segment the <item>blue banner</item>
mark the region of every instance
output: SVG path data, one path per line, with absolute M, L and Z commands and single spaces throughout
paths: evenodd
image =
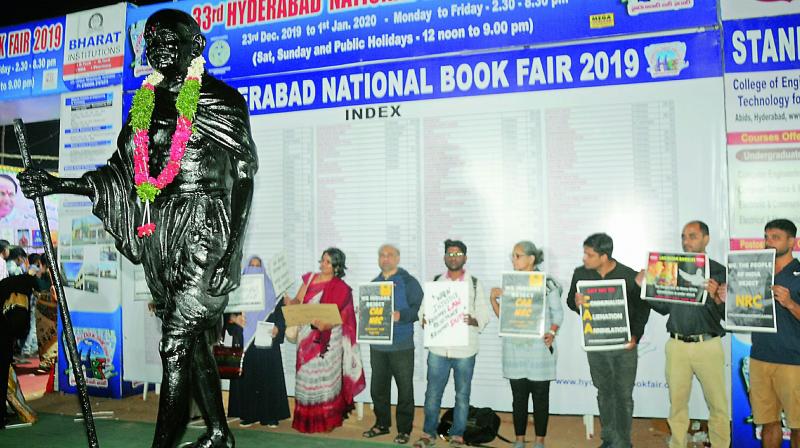
M 63 64 L 63 51 L 65 36 L 65 17 L 21 25 L 0 28 L 0 100 L 56 93 L 65 90 L 61 75 Z
M 719 33 L 707 32 L 537 49 L 521 50 L 466 56 L 451 56 L 335 69 L 228 81 L 247 98 L 251 114 L 264 114 L 365 104 L 388 103 L 440 98 L 645 83 L 723 76 L 718 54 L 720 50 Z M 387 107 L 384 113 L 393 113 Z
M 724 37 L 725 73 L 735 73 L 786 70 L 795 70 L 800 69 L 800 25 L 800 14 L 783 16 L 727 21 L 723 23 Z M 794 82 L 799 82 L 795 77 Z
M 717 25 L 717 0 L 624 0 L 600 1 L 536 0 L 462 0 L 458 1 L 412 0 L 189 0 L 129 9 L 127 27 L 131 51 L 126 52 L 126 67 L 133 67 L 133 76 L 125 76 L 125 90 L 139 87 L 140 78 L 149 72 L 144 55 L 142 32 L 146 19 L 155 11 L 166 8 L 182 9 L 196 18 L 208 40 L 206 52 L 210 72 L 223 79 L 238 78 L 381 60 L 574 40 L 613 35 L 637 33 Z

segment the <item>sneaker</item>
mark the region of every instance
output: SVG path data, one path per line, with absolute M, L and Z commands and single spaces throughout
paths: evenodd
M 246 427 L 244 428 L 250 427 L 254 425 L 254 422 L 240 420 L 239 425 L 241 427 Z
M 513 443 L 512 448 L 525 448 L 525 446 L 524 442 L 520 441 L 516 441 L 514 442 Z
M 535 442 L 533 446 L 533 448 L 545 448 L 544 444 L 543 443 Z

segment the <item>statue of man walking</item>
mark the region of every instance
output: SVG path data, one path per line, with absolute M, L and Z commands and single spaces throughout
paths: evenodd
M 93 201 L 93 213 L 102 220 L 107 231 L 115 238 L 118 250 L 133 263 L 142 264 L 164 332 L 159 349 L 164 368 L 155 436 L 151 447 L 175 447 L 185 429 L 191 397 L 195 398 L 208 428 L 193 447 L 234 447 L 234 440 L 225 420 L 218 373 L 211 351 L 212 335 L 227 302 L 227 293 L 239 285 L 243 237 L 250 211 L 257 156 L 249 125 L 249 116 L 245 101 L 238 92 L 205 72 L 202 54 L 206 42 L 192 16 L 178 10 L 161 10 L 149 17 L 144 34 L 148 61 L 155 72 L 148 77 L 134 98 L 129 117 L 118 139 L 118 148 L 106 165 L 73 179 L 55 178 L 40 170 L 30 169 L 18 175 L 27 198 L 62 193 L 85 195 Z

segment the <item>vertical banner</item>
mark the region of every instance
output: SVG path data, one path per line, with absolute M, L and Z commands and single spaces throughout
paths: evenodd
M 644 286 L 641 290 L 641 299 L 686 304 L 701 305 L 705 303 L 707 293 L 705 286 L 710 274 L 707 254 L 697 253 L 677 253 L 649 252 Z
M 546 274 L 541 272 L 507 272 L 502 275 L 503 294 L 500 303 L 500 313 L 499 336 L 506 337 L 540 338 L 544 335 L 546 310 Z
M 358 285 L 357 343 L 390 345 L 393 340 L 394 283 L 393 282 L 371 282 Z
M 774 283 L 775 249 L 766 250 L 739 251 L 728 253 L 727 258 L 727 297 L 725 305 L 725 324 L 727 329 L 736 331 L 777 333 L 774 297 L 771 289 Z
M 602 280 L 598 281 L 578 281 L 576 286 L 579 293 L 586 296 L 587 303 L 580 308 L 582 327 L 582 344 L 585 351 L 598 351 L 622 349 L 631 339 L 630 323 L 628 313 L 626 286 L 625 280 Z
M 424 288 L 424 318 L 426 322 L 424 328 L 424 347 L 431 347 L 444 346 L 448 347 L 467 346 L 469 339 L 469 329 L 463 317 L 468 313 L 468 303 L 469 297 L 468 282 L 464 281 L 460 282 L 444 281 L 440 282 L 426 282 Z
M 66 15 L 66 44 L 64 48 L 63 82 L 69 90 L 76 90 L 121 84 L 125 49 L 126 4 L 120 3 L 114 5 L 74 13 Z

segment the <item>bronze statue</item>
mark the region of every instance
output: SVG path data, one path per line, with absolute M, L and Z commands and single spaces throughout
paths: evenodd
M 18 176 L 27 198 L 59 193 L 78 194 L 92 198 L 94 214 L 102 220 L 107 231 L 114 236 L 118 250 L 133 263 L 142 263 L 164 333 L 159 347 L 163 368 L 163 378 L 153 447 L 174 447 L 185 429 L 192 396 L 199 406 L 208 429 L 193 447 L 234 447 L 234 440 L 225 420 L 218 373 L 211 351 L 212 337 L 227 301 L 227 293 L 239 285 L 243 237 L 249 215 L 258 158 L 250 130 L 247 105 L 240 93 L 204 72 L 202 54 L 206 42 L 192 16 L 178 10 L 161 10 L 149 17 L 144 34 L 148 61 L 156 73 L 149 76 L 134 98 L 131 111 L 118 140 L 118 148 L 106 165 L 75 179 L 57 179 L 40 170 L 26 170 Z

